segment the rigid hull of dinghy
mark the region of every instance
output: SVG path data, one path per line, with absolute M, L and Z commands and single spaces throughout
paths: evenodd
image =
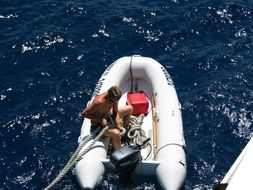
M 230 190 L 247 189 L 252 189 L 252 181 L 251 183 L 252 176 L 249 174 L 252 172 L 253 168 L 253 137 L 252 137 L 243 150 L 238 157 L 225 176 L 221 182 L 222 185 L 223 183 L 223 186 L 226 186 L 226 190 Z

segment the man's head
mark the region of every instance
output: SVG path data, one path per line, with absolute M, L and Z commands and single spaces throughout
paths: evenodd
M 111 101 L 115 102 L 119 100 L 121 98 L 122 94 L 121 89 L 120 91 L 119 87 L 115 86 L 113 86 L 107 91 L 109 96 L 109 97 Z

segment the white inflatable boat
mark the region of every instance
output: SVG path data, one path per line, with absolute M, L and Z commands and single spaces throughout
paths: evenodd
M 245 147 L 234 163 L 225 176 L 221 182 L 222 183 L 218 185 L 213 189 L 222 190 L 237 190 L 241 189 L 248 190 L 253 189 L 252 182 L 252 178 L 251 174 L 253 170 L 253 136 L 251 139 Z
M 146 96 L 146 103 L 139 102 L 133 103 L 134 109 L 140 109 L 145 104 L 143 121 L 141 127 L 145 132 L 146 137 L 150 139 L 147 146 L 139 149 L 140 154 L 131 152 L 133 149 L 123 145 L 122 149 L 113 153 L 112 156 L 107 155 L 107 151 L 109 143 L 108 137 L 104 137 L 95 143 L 92 149 L 86 154 L 82 158 L 76 165 L 75 170 L 76 176 L 79 184 L 82 189 L 94 189 L 100 182 L 106 170 L 111 164 L 112 157 L 117 158 L 126 156 L 132 153 L 140 157 L 134 167 L 132 175 L 149 176 L 156 176 L 162 188 L 170 190 L 178 190 L 183 185 L 186 175 L 186 167 L 185 144 L 182 125 L 181 108 L 171 77 L 163 66 L 151 58 L 138 56 L 132 56 L 118 59 L 107 68 L 99 80 L 92 96 L 91 100 L 98 94 L 107 91 L 111 86 L 115 85 L 119 86 L 122 91 L 123 95 L 119 101 L 119 107 L 125 105 L 127 100 L 127 95 L 129 92 L 138 94 L 141 93 Z M 86 137 L 90 135 L 90 120 L 85 118 L 81 129 L 81 133 L 78 142 L 81 143 Z M 132 160 L 128 160 L 120 166 L 131 164 Z M 83 149 L 89 145 L 88 143 Z

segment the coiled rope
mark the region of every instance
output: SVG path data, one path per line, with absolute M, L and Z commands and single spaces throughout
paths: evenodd
M 134 145 L 141 146 L 143 145 L 143 142 L 147 140 L 147 138 L 144 131 L 141 126 L 143 122 L 144 116 L 144 114 L 142 114 L 137 117 L 136 116 L 132 116 L 130 117 L 130 121 L 129 123 L 130 129 L 127 134 L 128 138 L 131 140 Z
M 81 142 L 76 150 L 73 154 L 68 162 L 63 169 L 58 175 L 44 190 L 49 190 L 53 188 L 63 177 L 67 174 L 86 153 L 91 150 L 91 149 L 98 140 L 102 137 L 105 132 L 109 127 L 110 126 L 107 126 L 102 129 L 102 130 L 95 138 L 91 144 L 80 154 L 79 154 L 81 150 L 87 142 L 89 142 L 93 137 L 94 136 L 90 135 L 82 142 Z M 97 129 L 94 134 L 96 134 L 99 130 L 100 129 Z

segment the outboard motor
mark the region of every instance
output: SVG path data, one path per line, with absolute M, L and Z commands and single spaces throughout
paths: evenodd
M 140 152 L 141 146 L 128 145 L 124 145 L 126 146 L 123 146 L 119 149 L 113 152 L 113 153 L 110 158 L 110 162 L 113 169 L 115 173 L 121 177 L 122 176 L 126 176 L 132 173 L 135 169 L 141 158 L 141 154 Z M 149 137 L 148 139 L 143 142 L 143 145 L 147 143 L 150 139 Z
M 136 166 L 141 158 L 140 149 L 135 146 L 130 145 L 126 145 L 115 151 L 113 153 L 110 158 L 110 160 L 112 167 L 114 171 L 117 175 L 122 176 L 125 174 L 128 174 L 133 172 Z

